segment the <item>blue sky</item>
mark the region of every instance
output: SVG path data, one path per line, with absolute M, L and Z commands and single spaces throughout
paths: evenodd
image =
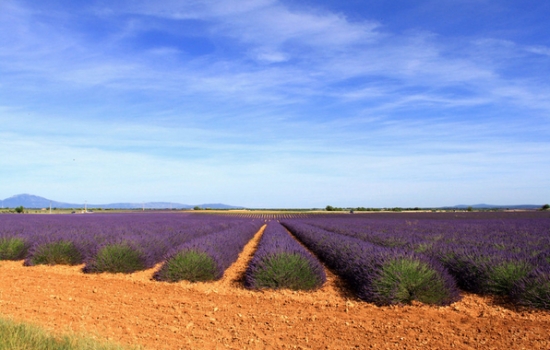
M 219 202 L 250 207 L 323 207 L 327 205 L 379 207 L 435 206 L 482 203 L 501 204 L 544 204 L 550 200 L 550 2 L 461 0 L 435 1 L 277 1 L 273 0 L 211 1 L 0 1 L 0 199 L 20 193 L 31 193 L 59 201 L 91 203 L 169 201 L 191 204 Z

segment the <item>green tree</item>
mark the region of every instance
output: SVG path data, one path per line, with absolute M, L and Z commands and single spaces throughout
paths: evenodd
M 333 206 L 329 205 L 327 205 L 325 209 L 327 211 L 334 211 L 335 209 Z
M 19 206 L 15 208 L 16 213 L 22 213 L 24 212 L 24 208 L 23 206 Z
M 542 210 L 546 210 L 550 209 L 550 205 L 548 204 L 546 204 L 541 207 Z

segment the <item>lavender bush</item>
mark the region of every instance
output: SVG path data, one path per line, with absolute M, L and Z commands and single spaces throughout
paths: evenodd
M 313 256 L 295 240 L 291 237 L 283 226 L 277 222 L 271 220 L 267 225 L 257 250 L 246 271 L 245 276 L 245 287 L 252 289 L 274 289 L 311 290 L 321 287 L 326 280 L 324 269 L 317 259 Z
M 83 262 L 83 257 L 78 248 L 72 241 L 61 239 L 45 239 L 40 242 L 35 243 L 29 250 L 29 254 L 24 263 L 26 266 L 30 266 L 43 264 L 50 265 L 55 265 L 59 264 L 66 265 L 77 265 Z
M 289 220 L 304 223 L 336 233 L 356 238 L 375 245 L 388 248 L 395 247 L 422 254 L 430 258 L 438 260 L 456 280 L 460 288 L 480 294 L 493 294 L 512 297 L 512 289 L 516 290 L 514 297 L 517 301 L 517 283 L 529 284 L 527 280 L 535 276 L 531 271 L 550 265 L 550 220 L 548 216 L 527 213 L 521 216 L 510 213 L 476 213 L 476 216 L 464 215 L 451 219 L 449 214 L 428 215 L 410 214 L 403 216 L 395 216 L 390 220 L 387 215 L 372 219 L 372 215 L 360 217 L 342 216 Z
M 456 279 L 458 284 L 462 289 L 476 293 L 485 294 L 509 295 L 510 292 L 515 283 L 529 274 L 533 267 L 530 261 L 526 257 L 519 254 L 506 253 L 493 248 L 481 248 L 477 246 L 458 245 L 447 245 L 435 248 L 433 254 L 437 257 Z
M 131 273 L 137 271 L 146 269 L 148 266 L 146 262 L 145 254 L 141 249 L 131 242 L 122 242 L 118 243 L 111 243 L 103 245 L 91 261 L 84 267 L 83 271 L 89 273 L 100 273 L 104 272 L 117 273 Z
M 526 277 L 519 279 L 511 289 L 510 294 L 511 299 L 517 304 L 530 307 L 542 309 L 550 309 L 550 269 L 546 268 L 538 268 L 531 271 Z
M 18 237 L 0 237 L 0 260 L 19 260 L 24 258 L 30 245 L 28 243 L 25 239 Z
M 30 266 L 39 263 L 85 263 L 84 272 L 129 272 L 141 269 L 150 268 L 163 261 L 169 250 L 199 237 L 241 225 L 253 221 L 248 219 L 175 213 L 133 213 L 129 214 L 56 215 L 3 215 L 0 224 L 0 255 L 4 258 L 25 258 L 25 265 Z M 68 253 L 71 257 L 60 258 Z M 21 249 L 17 254 L 14 249 Z M 25 243 L 21 248 L 21 242 Z
M 174 249 L 167 254 L 165 263 L 154 275 L 155 279 L 161 281 L 176 282 L 182 280 L 188 280 L 194 282 L 220 279 L 223 275 L 226 269 L 237 259 L 245 244 L 250 240 L 263 224 L 263 222 L 257 221 L 250 221 L 228 229 L 198 238 L 183 244 Z
M 295 221 L 288 220 L 282 222 L 287 228 L 333 270 L 349 283 L 361 299 L 381 305 L 409 303 L 414 300 L 429 304 L 447 305 L 459 299 L 459 294 L 454 281 L 440 264 L 428 257 L 404 250 L 380 247 L 355 238 L 334 233 L 319 228 Z

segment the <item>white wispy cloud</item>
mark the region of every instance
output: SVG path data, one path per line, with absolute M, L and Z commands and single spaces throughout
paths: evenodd
M 152 91 L 153 94 L 168 90 L 181 95 L 206 94 L 245 103 L 271 100 L 281 102 L 316 96 L 338 97 L 332 91 L 334 84 L 341 84 L 353 79 L 373 80 L 384 79 L 391 92 L 385 95 L 392 99 L 393 91 L 411 86 L 424 89 L 422 95 L 432 94 L 430 100 L 443 100 L 449 96 L 443 96 L 433 88 L 459 88 L 479 96 L 464 99 L 468 102 L 486 100 L 498 95 L 490 93 L 492 86 L 520 88 L 524 91 L 516 96 L 532 96 L 523 104 L 533 104 L 536 95 L 526 86 L 522 87 L 498 75 L 497 67 L 470 59 L 466 51 L 461 58 L 455 58 L 438 39 L 429 34 L 416 32 L 400 35 L 382 32 L 374 22 L 352 23 L 342 16 L 329 13 L 306 13 L 292 11 L 274 0 L 233 8 L 230 1 L 221 5 L 208 2 L 193 2 L 181 4 L 177 2 L 133 4 L 125 8 L 112 8 L 113 21 L 125 12 L 168 18 L 185 19 L 190 18 L 206 21 L 212 34 L 245 44 L 243 51 L 263 62 L 282 63 L 289 61 L 296 64 L 273 67 L 258 65 L 235 58 L 211 56 L 203 59 L 181 60 L 176 57 L 170 62 L 165 56 L 178 56 L 174 48 L 160 48 L 136 55 L 117 50 L 117 46 L 124 46 L 124 41 L 143 30 L 141 22 L 130 20 L 130 25 L 124 27 L 121 35 L 113 34 L 107 48 L 101 46 L 106 43 L 86 43 L 68 30 L 59 29 L 46 21 L 40 24 L 41 30 L 37 31 L 33 14 L 20 9 L 6 25 L 22 28 L 8 40 L 20 43 L 17 50 L 5 44 L 6 58 L 1 64 L 23 75 L 35 74 L 37 78 L 91 87 L 100 85 L 114 89 Z M 362 96 L 368 100 L 364 86 L 345 86 L 342 96 Z M 163 64 L 159 64 L 159 54 L 163 55 Z
M 80 13 L 107 28 L 104 33 L 79 23 L 79 14 L 38 10 L 30 3 L 5 0 L 0 8 L 0 91 L 0 137 L 3 147 L 16 150 L 1 158 L 0 165 L 15 175 L 0 176 L 0 192 L 39 192 L 44 195 L 58 191 L 84 193 L 79 187 L 86 183 L 105 190 L 95 201 L 125 197 L 129 200 L 188 199 L 190 203 L 225 200 L 240 205 L 263 206 L 253 193 L 263 193 L 273 205 L 285 206 L 288 194 L 296 194 L 295 204 L 314 205 L 325 198 L 349 199 L 351 205 L 367 205 L 360 199 L 369 198 L 383 206 L 401 196 L 412 199 L 395 205 L 426 205 L 447 204 L 449 180 L 457 183 L 456 201 L 467 202 L 481 188 L 486 186 L 488 199 L 505 198 L 502 189 L 530 178 L 531 184 L 549 184 L 540 175 L 546 168 L 550 86 L 538 73 L 548 71 L 547 48 L 487 37 L 464 37 L 449 44 L 446 37 L 422 30 L 390 32 L 382 21 L 350 21 L 344 14 L 309 8 L 290 7 L 278 1 L 164 1 L 92 2 Z M 193 45 L 178 44 L 196 38 L 210 46 L 203 53 L 192 54 Z M 171 44 L 145 38 L 148 32 L 176 37 Z M 419 203 L 418 194 L 440 188 Z M 178 28 L 174 24 L 199 27 L 195 32 Z M 536 70 L 521 65 L 525 62 L 538 65 Z M 526 193 L 534 193 L 530 184 L 523 184 Z M 139 187 L 145 192 L 130 196 Z
M 544 46 L 531 46 L 526 48 L 527 51 L 533 53 L 541 55 L 550 56 L 550 47 Z

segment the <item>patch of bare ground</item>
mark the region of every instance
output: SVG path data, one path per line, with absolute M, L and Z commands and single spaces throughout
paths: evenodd
M 228 270 L 220 281 L 208 283 L 177 283 L 157 282 L 150 279 L 157 268 L 129 275 L 117 274 L 85 274 L 81 272 L 82 266 L 46 266 L 24 267 L 22 262 L 0 262 L 0 314 L 17 320 L 35 323 L 55 332 L 73 331 L 126 344 L 140 345 L 146 349 L 400 349 L 550 349 L 550 313 L 517 308 L 499 300 L 465 293 L 461 301 L 447 307 L 436 307 L 417 304 L 399 307 L 380 307 L 355 299 L 336 276 L 327 272 L 327 282 L 323 288 L 313 292 L 273 291 L 249 291 L 242 287 L 242 276 L 261 236 L 261 230 L 244 249 L 237 262 Z

